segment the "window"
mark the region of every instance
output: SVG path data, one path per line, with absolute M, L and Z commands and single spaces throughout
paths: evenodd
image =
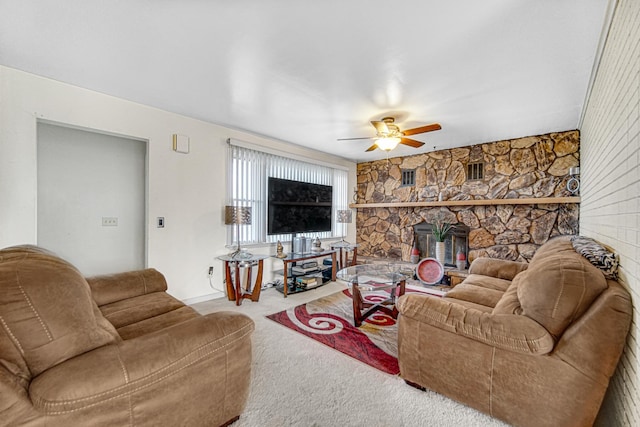
M 267 235 L 267 200 L 268 178 L 273 177 L 326 185 L 331 185 L 333 189 L 332 195 L 333 199 L 332 232 L 302 234 L 307 237 L 338 237 L 346 234 L 347 224 L 338 223 L 335 212 L 344 209 L 348 209 L 348 202 L 347 185 L 348 175 L 347 170 L 307 162 L 270 153 L 247 148 L 230 142 L 229 147 L 229 161 L 230 165 L 227 194 L 227 204 L 237 206 L 247 206 L 252 208 L 252 224 L 248 226 L 240 225 L 240 244 L 249 244 L 273 243 L 279 240 L 284 241 L 290 240 L 291 235 Z M 237 243 L 237 227 L 228 227 L 227 240 L 228 245 Z

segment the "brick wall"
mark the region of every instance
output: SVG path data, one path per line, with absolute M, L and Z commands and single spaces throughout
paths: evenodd
M 634 319 L 627 345 L 616 373 L 612 380 L 597 424 L 611 426 L 640 426 L 640 367 L 638 361 L 638 308 L 640 304 L 640 97 L 640 2 L 636 0 L 620 0 L 617 4 L 581 125 L 581 186 L 580 228 L 581 234 L 592 237 L 613 248 L 621 257 L 621 281 L 631 292 L 634 303 Z

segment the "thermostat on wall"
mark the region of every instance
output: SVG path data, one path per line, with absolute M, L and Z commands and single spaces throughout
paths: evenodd
M 173 150 L 180 153 L 189 153 L 189 137 L 184 135 L 177 134 L 173 134 Z

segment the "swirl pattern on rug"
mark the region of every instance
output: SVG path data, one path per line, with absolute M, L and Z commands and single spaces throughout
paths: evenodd
M 396 320 L 382 312 L 377 312 L 364 321 L 360 328 L 354 327 L 351 294 L 347 290 L 267 316 L 268 318 L 380 370 L 393 375 L 399 374 L 399 370 L 397 358 L 397 329 Z M 389 294 L 379 293 L 372 293 L 365 296 L 366 300 L 370 302 L 379 302 L 387 298 Z

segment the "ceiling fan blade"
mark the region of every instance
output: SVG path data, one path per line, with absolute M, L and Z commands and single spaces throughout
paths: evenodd
M 409 146 L 416 148 L 418 148 L 424 145 L 424 143 L 419 141 L 402 137 L 400 143 L 401 144 Z
M 388 128 L 386 123 L 382 121 L 371 121 L 371 123 L 376 129 L 379 134 L 385 134 L 389 133 L 389 128 Z
M 366 150 L 365 151 L 367 152 L 372 151 L 378 148 L 377 144 L 374 144 Z
M 357 137 L 353 138 L 338 138 L 337 141 L 352 140 L 359 140 L 370 139 L 374 139 L 374 137 Z
M 429 132 L 434 131 L 442 129 L 441 128 L 440 124 L 436 123 L 428 125 L 403 131 L 402 133 L 406 136 Z

